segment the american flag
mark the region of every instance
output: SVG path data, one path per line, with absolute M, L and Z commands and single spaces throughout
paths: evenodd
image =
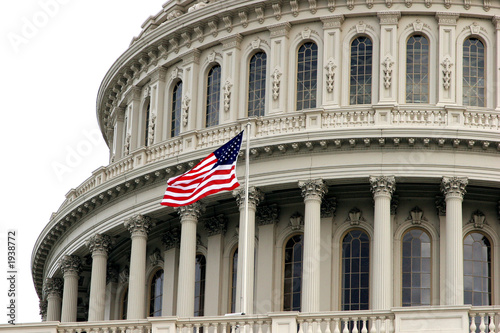
M 167 182 L 167 188 L 161 204 L 167 206 L 175 207 L 189 205 L 209 195 L 225 190 L 233 190 L 239 186 L 235 171 L 238 154 L 241 146 L 243 131 L 236 136 L 221 147 L 209 155 L 190 170 L 183 174 L 175 177 L 170 178 Z

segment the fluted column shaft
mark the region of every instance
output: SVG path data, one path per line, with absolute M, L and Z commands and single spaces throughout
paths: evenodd
M 127 309 L 127 319 L 144 319 L 146 316 L 144 297 L 146 290 L 146 276 L 146 254 L 148 234 L 150 229 L 154 224 L 148 216 L 137 215 L 125 221 L 124 225 L 128 229 L 131 234 L 131 253 L 130 264 L 129 287 Z
M 321 179 L 315 179 L 317 180 L 299 181 L 299 187 L 301 188 L 304 199 L 305 206 L 304 229 L 304 251 L 303 262 L 302 285 L 302 301 L 301 308 L 302 312 L 318 312 L 320 301 L 320 263 L 321 213 L 321 202 L 324 195 L 328 190 Z
M 181 235 L 179 261 L 179 271 L 177 297 L 177 317 L 194 317 L 195 279 L 196 259 L 196 232 L 198 219 L 203 210 L 201 203 L 195 202 L 193 204 L 176 208 L 181 218 Z
M 392 195 L 395 189 L 395 178 L 391 176 L 382 176 L 378 177 L 370 177 L 370 182 L 374 200 L 374 225 L 373 248 L 373 267 L 372 308 L 375 310 L 387 310 L 392 307 L 393 291 L 392 257 L 391 246 L 392 237 L 391 228 L 391 214 L 390 207 Z
M 58 278 L 49 278 L 45 281 L 44 288 L 45 293 L 47 296 L 47 321 L 61 321 L 61 300 L 63 284 L 62 280 Z
M 92 264 L 90 288 L 89 310 L 88 321 L 104 321 L 105 305 L 106 283 L 107 264 L 108 252 L 111 245 L 111 241 L 110 237 L 106 235 L 96 234 L 89 239 L 86 244 L 92 255 Z
M 465 188 L 468 182 L 466 178 L 448 177 L 443 177 L 441 185 L 441 189 L 445 196 L 446 206 L 446 225 L 445 248 L 445 305 L 464 305 L 463 291 L 463 252 L 462 203 L 465 192 Z
M 238 250 L 237 285 L 237 297 L 235 306 L 236 312 L 244 312 L 247 314 L 253 314 L 254 304 L 254 259 L 255 237 L 255 215 L 257 205 L 263 200 L 264 196 L 260 190 L 254 187 L 249 187 L 248 206 L 248 220 L 245 222 L 245 193 L 244 188 L 236 190 L 233 192 L 240 210 Z M 246 253 L 246 258 L 243 254 Z M 245 278 L 245 283 L 242 282 Z
M 63 272 L 64 283 L 63 292 L 62 305 L 61 322 L 76 322 L 77 318 L 78 285 L 79 274 L 81 270 L 81 261 L 80 257 L 76 256 L 72 256 L 66 255 L 61 260 L 61 269 Z

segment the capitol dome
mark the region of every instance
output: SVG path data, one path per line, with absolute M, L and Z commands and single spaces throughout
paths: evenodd
M 242 329 L 258 333 L 401 332 L 499 332 L 500 323 L 500 84 L 500 3 L 492 0 L 199 0 L 170 0 L 143 24 L 140 33 L 104 76 L 97 97 L 97 120 L 109 150 L 109 164 L 96 170 L 85 182 L 69 192 L 36 241 L 32 256 L 32 274 L 44 323 L 16 328 L 29 332 L 170 332 L 234 332 Z M 248 126 L 236 170 L 240 183 L 245 184 L 246 140 L 250 139 L 248 193 L 243 188 L 213 194 L 191 205 L 175 208 L 160 205 L 169 178 L 184 173 Z M 244 218 L 245 200 L 248 196 L 248 219 Z

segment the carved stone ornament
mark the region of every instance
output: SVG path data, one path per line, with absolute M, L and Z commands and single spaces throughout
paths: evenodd
M 323 218 L 334 217 L 337 205 L 336 199 L 337 198 L 334 197 L 330 198 L 326 198 L 322 200 L 321 207 L 321 218 Z
M 384 80 L 384 86 L 387 90 L 391 87 L 392 81 L 392 76 L 394 61 L 393 61 L 391 56 L 387 55 L 385 59 L 382 63 L 383 68 Z
M 466 191 L 465 189 L 468 183 L 468 179 L 465 177 L 446 177 L 446 176 L 442 178 L 441 186 L 441 190 L 445 197 L 457 197 L 461 198 L 465 195 Z
M 420 19 L 417 19 L 413 24 L 414 31 L 417 32 L 421 32 L 423 30 L 424 24 Z
M 176 67 L 172 69 L 171 75 L 171 79 L 174 80 L 178 78 L 180 78 L 180 73 L 182 73 L 182 69 L 178 68 L 180 67 Z
M 151 228 L 155 226 L 154 221 L 150 217 L 139 214 L 129 218 L 124 222 L 124 226 L 128 229 L 132 236 L 135 235 L 147 236 Z
M 405 0 L 405 4 L 407 8 L 410 8 L 412 5 L 412 0 Z
M 224 235 L 227 229 L 227 218 L 222 214 L 216 216 L 204 219 L 203 223 L 204 225 L 205 230 L 207 231 L 209 236 L 217 235 L 219 234 Z
M 181 108 L 182 116 L 182 123 L 185 128 L 188 124 L 189 115 L 190 103 L 191 100 L 188 94 L 185 94 L 182 100 Z
M 302 39 L 309 39 L 311 35 L 311 29 L 308 27 L 306 27 L 301 33 Z
M 163 258 L 159 249 L 155 249 L 149 256 L 149 258 L 150 262 L 153 267 L 158 266 L 159 266 L 163 267 L 164 263 L 164 262 Z
M 127 133 L 124 146 L 124 155 L 129 155 L 130 147 L 131 136 L 130 133 Z
M 257 217 L 258 225 L 262 225 L 275 224 L 279 222 L 279 216 L 280 210 L 278 205 L 276 204 L 272 204 L 274 205 L 262 206 L 257 208 L 256 217 Z
M 129 267 L 125 267 L 119 274 L 119 281 L 121 284 L 125 284 L 128 283 L 129 279 L 130 273 Z
M 328 61 L 327 65 L 325 66 L 326 72 L 325 71 L 326 78 L 326 82 L 327 90 L 329 93 L 333 92 L 334 88 L 335 70 L 337 66 L 335 65 L 333 57 L 332 59 L 331 57 Z
M 301 194 L 305 199 L 314 198 L 321 200 L 326 193 L 328 192 L 328 188 L 327 187 L 324 183 L 322 179 L 313 179 L 315 180 L 310 180 L 300 181 L 299 180 L 298 185 L 301 190 Z
M 361 21 L 356 25 L 356 29 L 357 33 L 365 33 L 367 25 L 362 21 Z
M 181 224 L 184 220 L 188 219 L 191 219 L 198 220 L 199 218 L 205 210 L 205 205 L 199 201 L 198 201 L 188 205 L 184 206 L 176 207 L 173 209 L 178 213 L 181 218 Z
M 63 275 L 70 274 L 76 274 L 78 275 L 81 271 L 81 267 L 82 261 L 80 257 L 75 255 L 65 255 L 61 258 L 60 263 L 60 267 L 63 273 Z
M 169 13 L 167 15 L 167 20 L 172 20 L 176 18 L 181 16 L 183 13 L 182 11 L 178 9 L 174 9 Z
M 188 13 L 198 10 L 207 6 L 208 2 L 208 0 L 199 0 L 197 3 L 192 6 L 188 8 Z
M 436 206 L 438 216 L 446 216 L 446 202 L 444 196 L 436 196 L 435 204 Z
M 259 189 L 253 186 L 249 186 L 249 195 L 248 199 L 249 207 L 257 207 L 264 199 L 264 193 Z M 244 209 L 245 199 L 245 187 L 241 187 L 233 191 L 233 197 L 235 197 L 237 202 L 237 204 L 240 209 Z
M 432 6 L 432 0 L 424 0 L 425 5 L 428 9 L 429 8 Z
M 281 11 L 281 3 L 279 2 L 275 2 L 277 3 L 273 3 L 272 6 L 275 18 L 279 21 L 280 20 L 282 16 Z
M 85 242 L 86 245 L 89 249 L 92 254 L 92 255 L 97 254 L 103 254 L 107 255 L 108 254 L 110 249 L 111 249 L 112 243 L 110 236 L 103 234 L 96 234 L 92 236 Z
M 373 6 L 373 0 L 366 0 L 366 4 L 367 8 L 371 9 Z
M 47 320 L 46 319 L 47 314 L 48 304 L 47 300 L 44 300 L 40 299 L 39 302 L 39 307 L 40 311 L 39 313 L 43 321 Z
M 114 264 L 110 264 L 107 266 L 106 283 L 107 284 L 112 282 L 114 283 L 118 283 L 119 279 L 119 269 L 118 265 Z
M 289 226 L 290 226 L 292 230 L 299 230 L 303 228 L 304 223 L 304 219 L 302 215 L 298 212 L 296 212 L 292 214 L 289 219 Z
M 477 210 L 472 213 L 471 220 L 468 222 L 474 224 L 474 227 L 482 229 L 483 228 L 486 223 L 486 225 L 489 223 L 487 223 L 485 214 L 481 211 L 479 210 Z
M 262 41 L 258 36 L 255 40 L 253 40 L 251 44 L 253 50 L 254 49 L 259 49 Z
M 349 211 L 347 218 L 345 221 L 350 223 L 350 225 L 355 226 L 359 225 L 361 222 L 365 222 L 366 220 L 362 216 L 362 212 L 359 208 L 355 207 Z
M 242 23 L 243 28 L 246 28 L 248 25 L 248 16 L 246 11 L 240 11 L 238 14 L 240 19 L 241 25 Z
M 478 24 L 477 22 L 472 22 L 474 23 L 469 26 L 471 33 L 471 34 L 475 34 L 476 35 L 480 33 L 481 28 Z
M 154 113 L 152 113 L 151 118 L 149 121 L 148 128 L 148 144 L 151 145 L 154 143 L 154 136 L 156 121 L 156 114 Z
M 224 110 L 225 112 L 229 112 L 230 108 L 231 96 L 231 89 L 233 85 L 230 79 L 227 79 L 224 85 L 223 90 L 223 98 Z
M 371 190 L 374 196 L 381 195 L 386 195 L 391 196 L 395 190 L 396 188 L 395 176 L 381 176 L 377 177 L 371 176 L 369 180 L 371 186 Z
M 471 0 L 464 0 L 464 7 L 467 11 L 468 10 L 471 8 Z
M 217 55 L 217 53 L 213 50 L 212 50 L 207 57 L 207 61 L 210 63 L 214 62 Z
M 417 206 L 410 210 L 409 215 L 405 221 L 406 222 L 410 222 L 414 225 L 421 225 L 422 223 L 423 222 L 428 220 L 423 216 L 423 211 Z
M 279 98 L 280 88 L 280 78 L 282 74 L 277 67 L 271 75 L 272 81 L 272 88 L 273 100 L 277 100 Z
M 334 12 L 335 10 L 336 4 L 336 0 L 328 0 L 328 5 L 327 5 L 330 12 Z
M 452 8 L 451 7 L 451 0 L 445 0 L 445 4 L 444 4 L 446 9 Z
M 298 0 L 290 0 L 290 4 L 292 12 L 292 15 L 295 17 L 297 17 L 299 13 L 299 9 Z
M 47 297 L 62 297 L 63 285 L 63 280 L 60 278 L 47 278 L 43 286 L 43 291 Z
M 354 8 L 354 0 L 347 0 L 347 7 L 349 10 L 353 10 Z
M 399 203 L 399 196 L 397 195 L 392 195 L 391 199 L 390 208 L 390 213 L 391 215 L 395 215 L 397 214 L 397 210 Z
M 165 250 L 169 250 L 173 248 L 179 248 L 180 244 L 180 229 L 178 228 L 173 228 L 162 235 L 162 243 L 164 246 Z

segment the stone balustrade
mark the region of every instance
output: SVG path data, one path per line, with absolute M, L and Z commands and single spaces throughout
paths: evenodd
M 470 333 L 493 333 L 500 332 L 500 307 L 476 307 L 469 311 L 469 315 L 470 325 L 469 327 Z

